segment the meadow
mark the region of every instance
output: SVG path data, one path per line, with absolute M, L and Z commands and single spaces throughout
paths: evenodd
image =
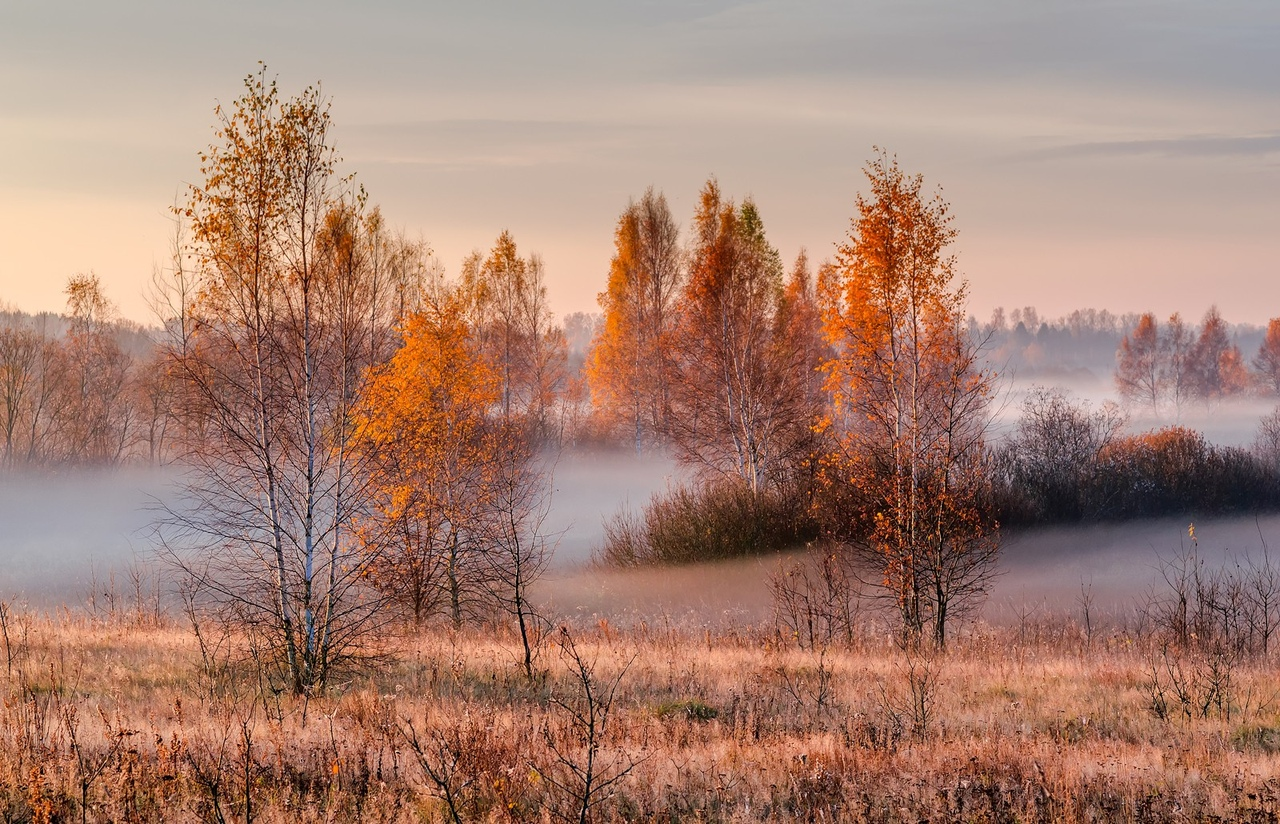
M 1178 596 L 1166 575 L 1185 553 L 1151 560 L 1145 590 L 1122 580 L 1114 590 L 1074 585 L 1074 598 L 1029 590 L 1019 570 L 1055 548 L 1049 535 L 1035 547 L 1012 545 L 1010 567 L 983 615 L 969 621 L 944 652 L 900 644 L 873 603 L 860 603 L 839 631 L 803 631 L 768 600 L 769 578 L 795 557 L 673 572 L 562 570 L 546 580 L 538 596 L 545 615 L 532 680 L 522 673 L 519 641 L 503 622 L 462 630 L 432 624 L 386 639 L 381 654 L 314 696 L 292 697 L 231 637 L 196 636 L 140 576 L 120 575 L 94 598 L 52 609 L 5 602 L 0 724 L 0 815 L 8 821 L 945 821 L 1276 820 L 1280 812 L 1280 695 L 1269 611 L 1256 609 L 1257 576 L 1213 577 L 1232 563 L 1206 553 L 1205 577 Z M 1093 533 L 1094 565 L 1118 564 L 1113 546 L 1134 546 L 1131 532 Z M 1200 529 L 1243 541 L 1248 524 L 1233 522 Z

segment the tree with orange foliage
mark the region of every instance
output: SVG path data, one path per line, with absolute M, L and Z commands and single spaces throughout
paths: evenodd
M 496 442 L 487 415 L 501 398 L 501 378 L 480 351 L 464 318 L 464 305 L 452 294 L 405 319 L 403 346 L 385 366 L 375 370 L 361 399 L 353 439 L 357 449 L 369 456 L 374 494 L 371 515 L 361 518 L 360 531 L 370 556 L 368 575 L 382 591 L 404 604 L 416 624 L 443 607 L 456 626 L 461 624 L 480 596 L 478 533 L 487 476 L 494 470 Z
M 1253 368 L 1258 375 L 1260 384 L 1268 393 L 1280 395 L 1280 318 L 1272 318 L 1268 324 L 1265 337 L 1252 361 Z
M 415 623 L 444 611 L 456 627 L 498 605 L 516 619 L 525 652 L 525 673 L 533 677 L 532 649 L 536 618 L 528 599 L 528 590 L 548 562 L 550 547 L 541 528 L 546 511 L 548 484 L 535 459 L 534 444 L 519 421 L 506 421 L 500 413 L 503 380 L 466 320 L 466 303 L 460 293 L 445 287 L 428 296 L 423 309 L 405 319 L 403 345 L 387 364 L 374 370 L 358 410 L 352 445 L 366 459 L 372 504 L 359 519 L 359 530 L 367 550 L 367 574 L 379 589 L 404 606 Z
M 816 282 L 810 269 L 807 251 L 802 248 L 795 259 L 778 305 L 773 340 L 773 358 L 784 381 L 780 389 L 790 400 L 782 408 L 790 411 L 789 424 L 779 439 L 782 473 L 805 489 L 811 488 L 821 446 L 817 426 L 827 406 L 822 366 L 831 354 L 823 336 L 821 312 L 817 301 Z M 829 273 L 834 265 L 825 261 L 819 268 L 820 273 Z
M 986 593 L 998 556 L 998 533 L 979 504 L 985 481 L 981 465 L 993 375 L 984 370 L 964 323 L 965 282 L 956 282 L 954 259 L 944 252 L 956 235 L 947 203 L 938 195 L 926 200 L 921 176 L 905 176 L 896 160 L 881 152 L 864 170 L 872 190 L 868 198 L 859 193 L 848 239 L 839 249 L 838 267 L 820 281 L 818 291 L 826 338 L 833 352 L 825 367 L 834 409 L 826 424 L 838 446 L 824 466 L 829 484 L 850 486 L 863 502 L 866 522 L 851 532 L 853 547 L 876 567 L 899 612 L 905 641 L 917 644 L 927 630 L 937 645 L 945 645 L 948 620 L 975 604 Z
M 604 324 L 592 347 L 587 366 L 593 405 L 615 430 L 625 430 L 637 453 L 665 441 L 669 425 L 678 299 L 682 278 L 679 233 L 663 195 L 649 188 L 639 202 L 631 202 L 619 218 L 615 234 L 615 253 L 611 263 L 606 291 L 599 295 Z
M 766 240 L 762 218 L 750 199 L 738 206 L 723 197 L 714 178 L 703 188 L 694 221 L 687 282 L 681 299 L 676 378 L 673 388 L 670 436 L 681 460 L 709 477 L 744 483 L 755 495 L 784 480 L 791 468 L 788 464 L 799 429 L 807 433 L 813 422 L 801 382 L 808 380 L 779 336 L 787 334 L 787 319 L 780 314 L 783 292 L 783 268 L 777 252 Z
M 1163 389 L 1161 370 L 1162 361 L 1159 330 L 1154 314 L 1148 313 L 1141 316 L 1136 327 L 1122 338 L 1117 357 L 1117 365 L 1114 377 L 1121 399 L 1149 406 L 1153 415 L 1158 414 L 1159 402 Z
M 1190 351 L 1188 363 L 1192 386 L 1195 395 L 1207 403 L 1241 393 L 1248 387 L 1248 375 L 1239 348 L 1231 341 L 1226 322 L 1215 307 L 1211 307 L 1206 313 L 1199 335 Z

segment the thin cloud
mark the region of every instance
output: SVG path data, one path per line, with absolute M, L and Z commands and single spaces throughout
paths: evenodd
M 1161 157 L 1222 158 L 1261 158 L 1280 152 L 1280 132 L 1246 136 L 1192 135 L 1167 138 L 1085 142 L 1063 145 L 1026 152 L 1020 155 L 1021 159 L 1034 160 L 1150 156 Z

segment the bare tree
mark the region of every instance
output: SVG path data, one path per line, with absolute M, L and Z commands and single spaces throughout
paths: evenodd
M 61 459 L 72 464 L 113 465 L 120 462 L 131 444 L 135 410 L 129 390 L 133 371 L 132 358 L 121 347 L 112 334 L 116 308 L 106 298 L 97 275 L 90 274 L 71 277 L 66 287 L 69 328 L 65 344 L 66 366 L 59 399 Z
M 1275 476 L 1280 477 L 1280 406 L 1260 420 L 1252 447 L 1252 452 L 1262 463 L 1265 468 Z
M 607 746 L 614 734 L 616 699 L 630 662 L 626 663 L 612 676 L 598 674 L 598 663 L 585 657 L 566 627 L 561 627 L 558 640 L 562 657 L 569 670 L 569 689 L 552 689 L 549 702 L 562 718 L 562 723 L 545 726 L 544 735 L 551 758 L 549 764 L 539 771 L 551 787 L 563 796 L 564 804 L 552 811 L 559 820 L 584 824 L 596 820 L 595 811 L 615 793 L 618 786 L 644 758 L 631 750 L 610 751 Z
M 1035 387 L 1025 399 L 1017 426 L 1000 458 L 1006 480 L 1031 507 L 1030 517 L 1053 521 L 1099 518 L 1109 502 L 1091 497 L 1091 493 L 1099 488 L 1095 478 L 1103 471 L 1101 457 L 1120 436 L 1128 418 L 1113 402 L 1092 410 L 1087 403 L 1074 403 L 1063 390 Z
M 24 422 L 35 414 L 35 397 L 39 387 L 41 362 L 45 341 L 32 329 L 7 327 L 0 330 L 0 432 L 4 439 L 3 466 L 11 468 L 21 459 L 21 440 L 24 434 Z
M 1180 419 L 1182 407 L 1194 394 L 1194 384 L 1191 362 L 1192 348 L 1195 342 L 1195 335 L 1178 313 L 1173 313 L 1165 324 L 1165 331 L 1161 337 L 1162 375 L 1167 394 L 1174 407 L 1176 419 Z
M 497 464 L 490 476 L 484 557 L 487 565 L 487 587 L 495 603 L 515 620 L 523 654 L 521 665 L 526 677 L 535 678 L 534 661 L 535 649 L 545 629 L 544 622 L 530 602 L 529 589 L 545 570 L 554 547 L 554 536 L 548 535 L 545 526 L 551 499 L 550 473 L 542 467 L 532 451 L 530 441 L 517 432 L 508 431 L 502 439 L 497 454 Z

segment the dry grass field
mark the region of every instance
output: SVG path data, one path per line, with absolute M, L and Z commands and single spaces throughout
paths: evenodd
M 1085 632 L 1073 619 L 1029 621 L 1002 629 L 977 627 L 956 640 L 945 654 L 904 652 L 888 637 L 865 630 L 851 643 L 806 650 L 768 626 L 715 627 L 665 617 L 621 627 L 593 618 L 549 630 L 539 644 L 538 679 L 523 677 L 517 641 L 500 630 L 458 632 L 432 628 L 396 639 L 394 657 L 305 700 L 278 693 L 248 661 L 202 651 L 187 627 L 139 613 L 37 612 L 6 605 L 0 676 L 0 815 L 7 821 L 851 821 L 1275 821 L 1280 813 L 1280 680 L 1270 655 L 1229 655 L 1168 645 L 1155 630 L 1117 625 Z

